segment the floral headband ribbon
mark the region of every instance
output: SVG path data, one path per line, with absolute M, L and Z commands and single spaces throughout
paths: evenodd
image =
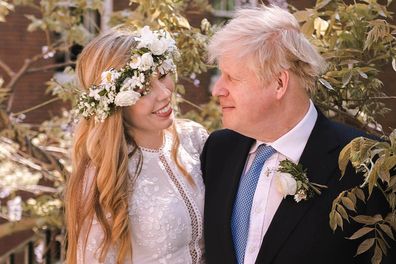
M 131 56 L 129 61 L 126 66 L 118 70 L 112 69 L 106 71 L 101 74 L 101 83 L 90 87 L 88 92 L 81 92 L 76 109 L 78 113 L 87 119 L 95 115 L 95 121 L 103 122 L 109 116 L 114 112 L 117 107 L 129 106 L 135 104 L 140 97 L 150 93 L 150 78 L 157 72 L 161 75 L 176 71 L 176 67 L 173 60 L 180 56 L 174 41 L 169 34 L 165 30 L 151 31 L 148 26 L 144 26 L 138 33 L 135 39 L 138 43 L 136 48 L 131 49 Z

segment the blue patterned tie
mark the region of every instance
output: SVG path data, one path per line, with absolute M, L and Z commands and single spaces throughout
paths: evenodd
M 248 235 L 249 229 L 250 214 L 254 195 L 260 174 L 265 161 L 277 151 L 272 148 L 273 147 L 263 144 L 258 147 L 254 160 L 246 174 L 241 177 L 238 190 L 233 209 L 231 221 L 231 226 L 234 246 L 236 253 L 237 263 L 240 264 L 244 263 L 244 258 Z

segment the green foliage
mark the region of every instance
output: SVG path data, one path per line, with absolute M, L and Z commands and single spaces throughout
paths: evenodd
M 363 127 L 376 127 L 376 118 L 389 111 L 380 100 L 387 96 L 382 92 L 382 82 L 378 79 L 379 69 L 385 64 L 395 60 L 396 52 L 395 25 L 390 24 L 391 14 L 384 5 L 380 5 L 377 1 L 357 1 L 353 4 L 345 4 L 343 1 L 318 1 L 313 8 L 294 12 L 295 17 L 302 23 L 303 31 L 326 59 L 328 64 L 328 68 L 319 81 L 319 88 L 313 100 L 332 117 Z
M 363 237 L 367 237 L 360 245 L 357 250 L 356 255 L 362 254 L 371 248 L 375 249 L 372 259 L 372 263 L 380 263 L 383 255 L 386 255 L 390 247 L 389 240 L 395 240 L 394 235 L 396 231 L 396 213 L 395 209 L 396 205 L 396 130 L 394 130 L 386 141 L 380 142 L 362 137 L 354 139 L 341 152 L 339 158 L 339 166 L 343 177 L 347 166 L 350 162 L 354 168 L 363 175 L 364 179 L 363 184 L 342 192 L 333 202 L 332 209 L 330 213 L 330 226 L 334 232 L 338 227 L 343 228 L 343 220 L 349 221 L 352 220 L 363 225 L 363 227 L 356 231 L 349 239 L 357 239 Z M 366 203 L 369 199 L 375 187 L 382 193 L 388 203 L 388 211 L 385 218 L 380 213 L 373 216 L 365 215 L 357 215 L 358 201 Z M 351 217 L 352 212 L 355 216 Z

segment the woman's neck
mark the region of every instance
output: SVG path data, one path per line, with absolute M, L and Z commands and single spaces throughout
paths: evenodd
M 133 138 L 138 146 L 151 149 L 159 149 L 163 144 L 163 138 L 164 132 L 165 131 L 161 130 L 156 132 L 148 131 L 144 131 L 146 132 L 141 131 L 137 132 L 131 131 L 131 136 L 132 134 Z

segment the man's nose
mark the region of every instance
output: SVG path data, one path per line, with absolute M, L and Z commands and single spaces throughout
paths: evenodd
M 224 96 L 228 95 L 228 91 L 225 87 L 223 78 L 221 75 L 217 81 L 216 81 L 212 90 L 212 96 L 218 97 L 220 96 Z

